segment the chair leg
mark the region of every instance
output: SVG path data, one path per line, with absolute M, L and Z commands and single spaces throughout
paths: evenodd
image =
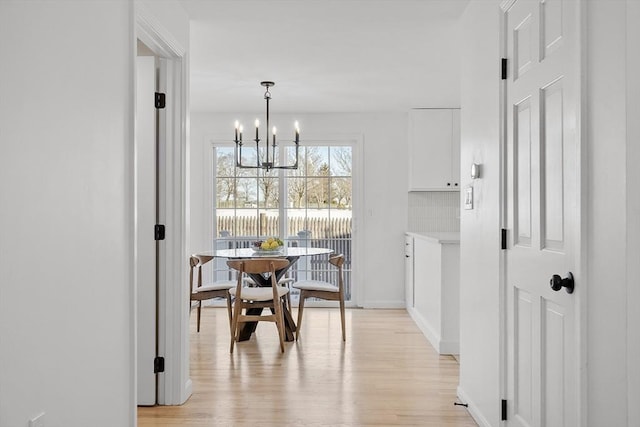
M 238 299 L 236 299 L 234 306 L 232 321 L 231 330 L 230 349 L 230 353 L 233 353 L 238 327 L 238 318 L 242 308 L 240 304 L 242 302 Z
M 201 307 L 202 301 L 198 301 L 197 312 L 197 332 L 201 331 L 200 330 L 201 309 Z
M 344 300 L 342 297 L 339 301 L 340 308 L 341 322 L 342 332 L 342 336 L 343 342 L 346 341 L 345 324 L 345 305 Z
M 278 330 L 280 345 L 281 352 L 284 353 L 284 322 L 283 309 L 282 304 L 286 303 L 282 298 L 278 298 L 278 300 L 274 301 L 274 305 L 276 321 L 276 326 Z
M 233 318 L 232 309 L 232 303 L 231 296 L 228 292 L 227 295 L 227 308 L 228 312 L 229 324 L 230 330 L 233 336 L 233 331 L 231 330 L 232 326 L 232 316 Z
M 296 340 L 298 340 L 300 331 L 301 329 L 302 318 L 303 308 L 304 310 L 305 293 L 302 289 L 299 294 L 299 298 L 298 317 L 296 327 Z

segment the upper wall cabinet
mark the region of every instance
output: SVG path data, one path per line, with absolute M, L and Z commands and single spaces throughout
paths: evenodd
M 460 109 L 411 109 L 409 113 L 409 191 L 446 191 L 459 190 L 460 184 Z

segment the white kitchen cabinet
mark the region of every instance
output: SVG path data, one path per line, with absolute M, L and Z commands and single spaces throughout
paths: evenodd
M 460 109 L 411 109 L 409 113 L 409 191 L 453 191 L 460 189 Z
M 406 233 L 413 238 L 413 306 L 406 309 L 426 337 L 437 351 L 441 354 L 459 354 L 459 233 Z
M 405 294 L 406 308 L 409 309 L 414 307 L 414 276 L 413 253 L 414 239 L 412 236 L 407 234 L 405 237 Z

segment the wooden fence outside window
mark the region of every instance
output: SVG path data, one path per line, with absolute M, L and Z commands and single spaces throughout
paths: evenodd
M 279 236 L 280 232 L 279 221 L 279 217 L 260 214 L 259 218 L 252 216 L 217 216 L 216 227 L 218 231 L 218 236 L 233 235 L 240 237 L 243 236 Z M 332 238 L 338 236 L 351 235 L 352 218 L 314 218 L 292 217 L 287 220 L 286 234 L 285 238 L 290 237 L 297 236 L 300 231 L 309 231 L 314 238 Z
M 288 246 L 311 247 L 321 247 L 333 249 L 335 254 L 344 253 L 345 261 L 343 266 L 345 289 L 345 298 L 350 300 L 351 292 L 351 218 L 335 218 L 331 219 L 315 218 L 289 218 L 287 225 L 287 235 L 283 239 Z M 258 233 L 258 222 L 255 217 L 241 216 L 221 216 L 217 218 L 217 236 L 214 248 L 219 249 L 250 247 L 252 242 L 260 236 L 279 236 L 278 217 L 269 217 L 261 214 L 260 221 L 260 227 L 261 233 Z M 319 257 L 315 256 L 304 262 L 299 261 L 290 271 L 290 275 L 296 280 L 303 278 L 315 280 L 322 280 L 337 283 L 335 268 L 330 265 L 325 257 Z M 228 271 L 223 264 L 216 266 L 217 274 L 227 275 Z M 227 278 L 218 276 L 217 280 Z M 235 236 L 232 230 L 236 229 Z

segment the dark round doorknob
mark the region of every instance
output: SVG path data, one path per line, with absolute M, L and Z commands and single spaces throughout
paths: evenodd
M 573 276 L 571 272 L 568 272 L 566 278 L 562 278 L 561 276 L 554 274 L 550 281 L 550 286 L 553 291 L 558 291 L 564 287 L 567 293 L 571 294 L 574 290 L 574 280 Z

